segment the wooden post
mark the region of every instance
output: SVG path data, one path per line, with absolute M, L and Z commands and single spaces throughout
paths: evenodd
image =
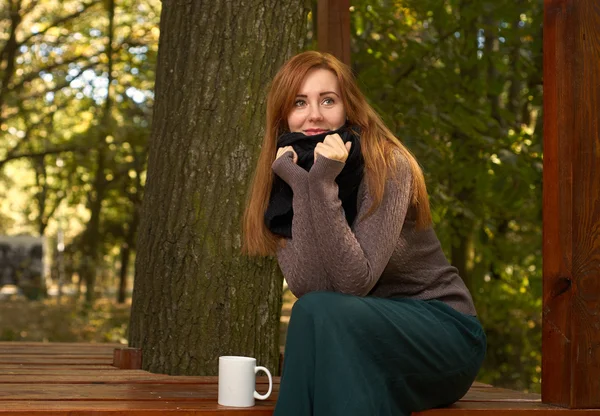
M 350 67 L 350 0 L 318 0 L 318 6 L 317 17 L 318 21 L 317 40 L 319 51 L 331 53 Z
M 544 130 L 543 273 L 544 277 L 543 300 L 542 402 L 572 408 L 600 408 L 600 2 L 596 0 L 545 0 L 544 27 Z
M 142 350 L 138 348 L 127 348 L 115 348 L 113 352 L 113 366 L 122 369 L 142 369 Z

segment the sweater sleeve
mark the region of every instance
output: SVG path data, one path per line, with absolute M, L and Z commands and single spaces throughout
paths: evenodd
M 359 194 L 359 206 L 357 218 L 352 230 L 345 219 L 341 202 L 338 197 L 338 188 L 335 179 L 343 168 L 344 163 L 320 157 L 309 173 L 309 190 L 312 220 L 315 228 L 316 245 L 319 249 L 324 266 L 334 291 L 353 295 L 366 296 L 375 285 L 386 267 L 398 242 L 410 203 L 412 179 L 412 174 L 408 162 L 398 154 L 397 159 L 397 170 L 387 180 L 382 201 L 378 208 L 367 218 L 361 219 L 369 210 L 373 201 L 364 179 Z
M 273 163 L 272 170 L 292 187 L 293 195 L 293 202 L 292 239 L 285 238 L 285 246 L 278 248 L 277 257 L 280 268 L 292 293 L 298 298 L 311 291 L 331 291 L 332 289 L 329 283 L 315 244 L 314 229 L 311 218 L 308 184 L 308 172 L 294 163 L 292 152 L 288 152 Z

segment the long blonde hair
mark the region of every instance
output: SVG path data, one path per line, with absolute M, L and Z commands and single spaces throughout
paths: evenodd
M 267 208 L 274 177 L 271 166 L 276 156 L 277 146 L 277 139 L 283 132 L 288 131 L 287 117 L 293 107 L 295 98 L 307 73 L 314 68 L 323 68 L 331 71 L 337 76 L 344 106 L 349 123 L 361 127 L 361 146 L 365 164 L 365 170 L 369 191 L 374 201 L 367 215 L 371 213 L 380 205 L 383 198 L 386 181 L 391 173 L 396 171 L 395 158 L 390 157 L 392 150 L 397 149 L 409 163 L 413 176 L 411 203 L 415 207 L 417 227 L 426 229 L 431 223 L 431 215 L 425 181 L 421 168 L 412 153 L 396 138 L 369 104 L 359 88 L 350 69 L 331 54 L 314 51 L 307 51 L 294 56 L 284 64 L 273 79 L 267 99 L 266 129 L 243 220 L 243 252 L 252 255 L 270 255 L 275 253 L 282 238 L 269 231 L 264 222 L 264 214 Z

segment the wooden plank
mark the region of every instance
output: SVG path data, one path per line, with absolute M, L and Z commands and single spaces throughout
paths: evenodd
M 3 402 L 0 411 L 1 416 L 21 416 L 33 414 L 47 416 L 72 416 L 76 414 L 100 414 L 104 416 L 140 416 L 172 414 L 180 416 L 272 416 L 275 402 L 267 399 L 267 401 L 257 401 L 255 406 L 251 408 L 235 408 L 220 406 L 215 402 L 195 402 L 191 401 L 183 402 L 152 401 L 124 402 L 81 401 L 75 402 L 35 402 L 21 401 Z
M 600 88 L 600 8 L 596 0 L 545 0 L 544 27 L 544 171 L 543 254 L 544 258 L 542 396 L 544 402 L 575 408 L 600 408 L 600 238 Z
M 42 366 L 34 368 L 19 366 L 15 368 L 5 368 L 4 366 L 0 366 L 0 377 L 13 375 L 16 376 L 25 376 L 34 375 L 51 377 L 56 376 L 75 376 L 86 375 L 93 379 L 96 376 L 124 377 L 137 375 L 142 376 L 153 376 L 160 377 L 164 375 L 154 374 L 141 370 L 124 370 L 116 371 L 116 367 L 108 366 L 110 369 L 96 369 L 96 367 L 103 367 L 101 366 L 94 366 L 95 371 L 90 371 L 89 367 L 85 367 L 84 369 L 77 369 L 70 366 Z
M 39 359 L 46 360 L 50 358 L 61 359 L 79 360 L 83 362 L 87 360 L 95 360 L 99 359 L 108 360 L 112 360 L 112 354 L 95 354 L 91 353 L 87 354 L 74 354 L 76 355 L 61 352 L 57 352 L 53 354 L 26 354 L 28 353 L 20 354 L 22 353 L 4 354 L 0 355 L 0 360 L 5 360 L 12 359 L 17 360 L 21 359 L 28 360 L 32 360 Z
M 0 355 L 0 366 L 7 364 L 21 364 L 52 365 L 111 365 L 113 361 L 112 357 L 94 356 L 80 356 L 58 355 L 34 355 L 21 354 L 17 355 Z
M 27 343 L 15 342 L 11 343 L 5 342 L 0 342 L 0 354 L 53 354 L 58 352 L 66 354 L 95 354 L 112 355 L 115 348 L 122 348 L 127 346 L 113 343 L 101 344 L 64 343 Z
M 43 346 L 35 346 L 31 347 L 12 348 L 8 347 L 0 347 L 0 355 L 22 354 L 45 355 L 49 355 L 59 353 L 71 355 L 112 355 L 115 348 L 114 347 L 90 348 L 81 347 L 73 348 L 59 348 Z
M 44 385 L 42 389 L 39 384 L 2 384 L 0 390 L 0 408 L 8 401 L 51 401 L 56 400 L 65 401 L 88 400 L 115 401 L 149 401 L 153 400 L 186 401 L 190 400 L 194 401 L 209 400 L 216 402 L 218 388 L 218 384 L 203 384 L 199 385 L 181 384 L 129 384 L 54 384 Z M 273 390 L 276 394 L 280 385 L 274 385 Z M 262 385 L 265 392 L 268 386 Z
M 4 374 L 0 373 L 0 384 L 39 384 L 43 385 L 50 384 L 140 384 L 144 383 L 149 384 L 218 384 L 217 378 L 212 376 L 174 376 L 154 374 L 139 370 L 133 370 L 133 373 L 125 373 L 122 371 L 100 374 L 96 372 L 92 374 L 84 374 L 80 371 L 68 374 L 61 373 L 29 374 L 17 373 L 19 374 Z M 256 379 L 257 385 L 268 385 L 268 378 L 261 376 Z M 279 385 L 279 377 L 273 377 L 273 383 Z
M 210 402 L 195 402 L 191 401 L 181 402 L 152 401 L 124 402 L 82 401 L 72 402 L 34 402 L 20 401 L 4 402 L 0 414 L 6 416 L 22 415 L 34 413 L 45 416 L 69 416 L 76 412 L 86 413 L 97 412 L 105 416 L 143 416 L 175 413 L 179 416 L 219 416 L 272 415 L 274 402 L 270 400 L 265 402 L 257 402 L 256 407 L 245 409 L 237 409 L 220 406 Z M 542 404 L 500 403 L 460 403 L 449 408 L 435 409 L 423 412 L 413 413 L 413 416 L 526 416 L 533 414 L 537 416 L 600 416 L 600 410 L 571 410 Z
M 163 401 L 138 401 L 126 402 L 104 401 L 87 401 L 86 400 L 67 402 L 54 401 L 50 402 L 38 401 L 4 401 L 0 410 L 0 415 L 23 415 L 33 413 L 48 416 L 66 416 L 72 414 L 67 412 L 101 412 L 105 416 L 146 416 L 151 412 L 155 414 L 162 414 L 175 412 L 179 415 L 216 415 L 220 416 L 231 415 L 237 416 L 250 415 L 272 415 L 274 400 L 263 402 L 258 401 L 255 407 L 247 409 L 237 409 L 218 406 L 215 402 L 205 401 L 187 401 L 183 402 Z M 473 416 L 525 416 L 533 414 L 537 416 L 560 416 L 588 416 L 600 416 L 600 410 L 593 410 L 581 409 L 573 410 L 555 407 L 539 403 L 505 403 L 459 403 L 448 408 L 434 409 L 423 412 L 413 413 L 413 416 L 458 416 L 462 415 Z
M 475 381 L 472 385 L 471 388 L 489 388 L 494 387 L 491 385 Z
M 349 66 L 351 65 L 350 52 L 350 0 L 318 0 L 317 19 L 318 20 L 317 41 L 319 51 L 330 53 Z
M 124 401 L 171 400 L 181 401 L 192 400 L 207 400 L 216 399 L 218 388 L 217 379 L 213 377 L 199 377 L 194 380 L 189 380 L 186 384 L 180 383 L 170 383 L 163 379 L 145 380 L 145 383 L 136 382 L 132 383 L 125 380 L 113 380 L 108 383 L 103 383 L 98 380 L 92 384 L 73 384 L 45 383 L 41 389 L 39 383 L 16 383 L 2 384 L 0 390 L 0 402 L 17 400 L 44 401 L 59 400 L 63 401 L 82 400 Z M 503 389 L 484 388 L 480 389 L 471 389 L 461 401 L 466 402 L 540 402 L 539 395 L 516 392 Z M 262 379 L 258 390 L 266 390 L 267 386 L 266 380 Z M 275 383 L 273 389 L 275 395 L 279 390 L 279 383 Z
M 35 348 L 57 349 L 61 350 L 70 349 L 101 349 L 112 350 L 112 349 L 125 346 L 124 344 L 116 343 L 93 343 L 71 342 L 30 342 L 0 341 L 0 349 L 20 349 L 24 348 L 28 349 Z
M 109 347 L 114 348 L 124 345 L 120 343 L 88 342 L 50 342 L 28 341 L 0 341 L 0 347 L 16 347 L 25 346 L 27 347 L 44 345 L 45 346 L 58 348 L 67 347 L 86 347 L 90 348 L 111 346 Z
M 83 365 L 75 364 L 39 364 L 31 363 L 27 364 L 11 363 L 0 364 L 0 369 L 3 370 L 28 369 L 33 370 L 46 370 L 67 369 L 74 370 L 99 371 L 108 370 L 116 371 L 120 370 L 111 365 L 89 365 L 81 364 Z
M 524 402 L 541 402 L 541 397 L 537 394 L 525 393 L 499 388 L 471 388 L 461 400 L 464 402 L 468 401 L 473 402 L 492 402 L 501 401 Z
M 596 409 L 569 409 L 551 406 L 547 404 L 539 403 L 505 402 L 460 402 L 447 408 L 432 409 L 427 411 L 419 412 L 414 412 L 411 416 L 512 416 L 600 416 L 600 410 Z

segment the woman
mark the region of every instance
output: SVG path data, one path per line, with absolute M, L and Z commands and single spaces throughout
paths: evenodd
M 408 415 L 412 412 L 451 404 L 464 396 L 474 380 L 484 358 L 486 341 L 468 289 L 445 257 L 433 229 L 423 174 L 415 158 L 388 129 L 360 92 L 349 68 L 329 54 L 311 51 L 299 54 L 285 63 L 273 80 L 268 97 L 266 131 L 246 211 L 244 227 L 244 249 L 248 254 L 264 255 L 275 254 L 291 291 L 299 298 L 293 308 L 287 336 L 283 374 L 275 415 Z

